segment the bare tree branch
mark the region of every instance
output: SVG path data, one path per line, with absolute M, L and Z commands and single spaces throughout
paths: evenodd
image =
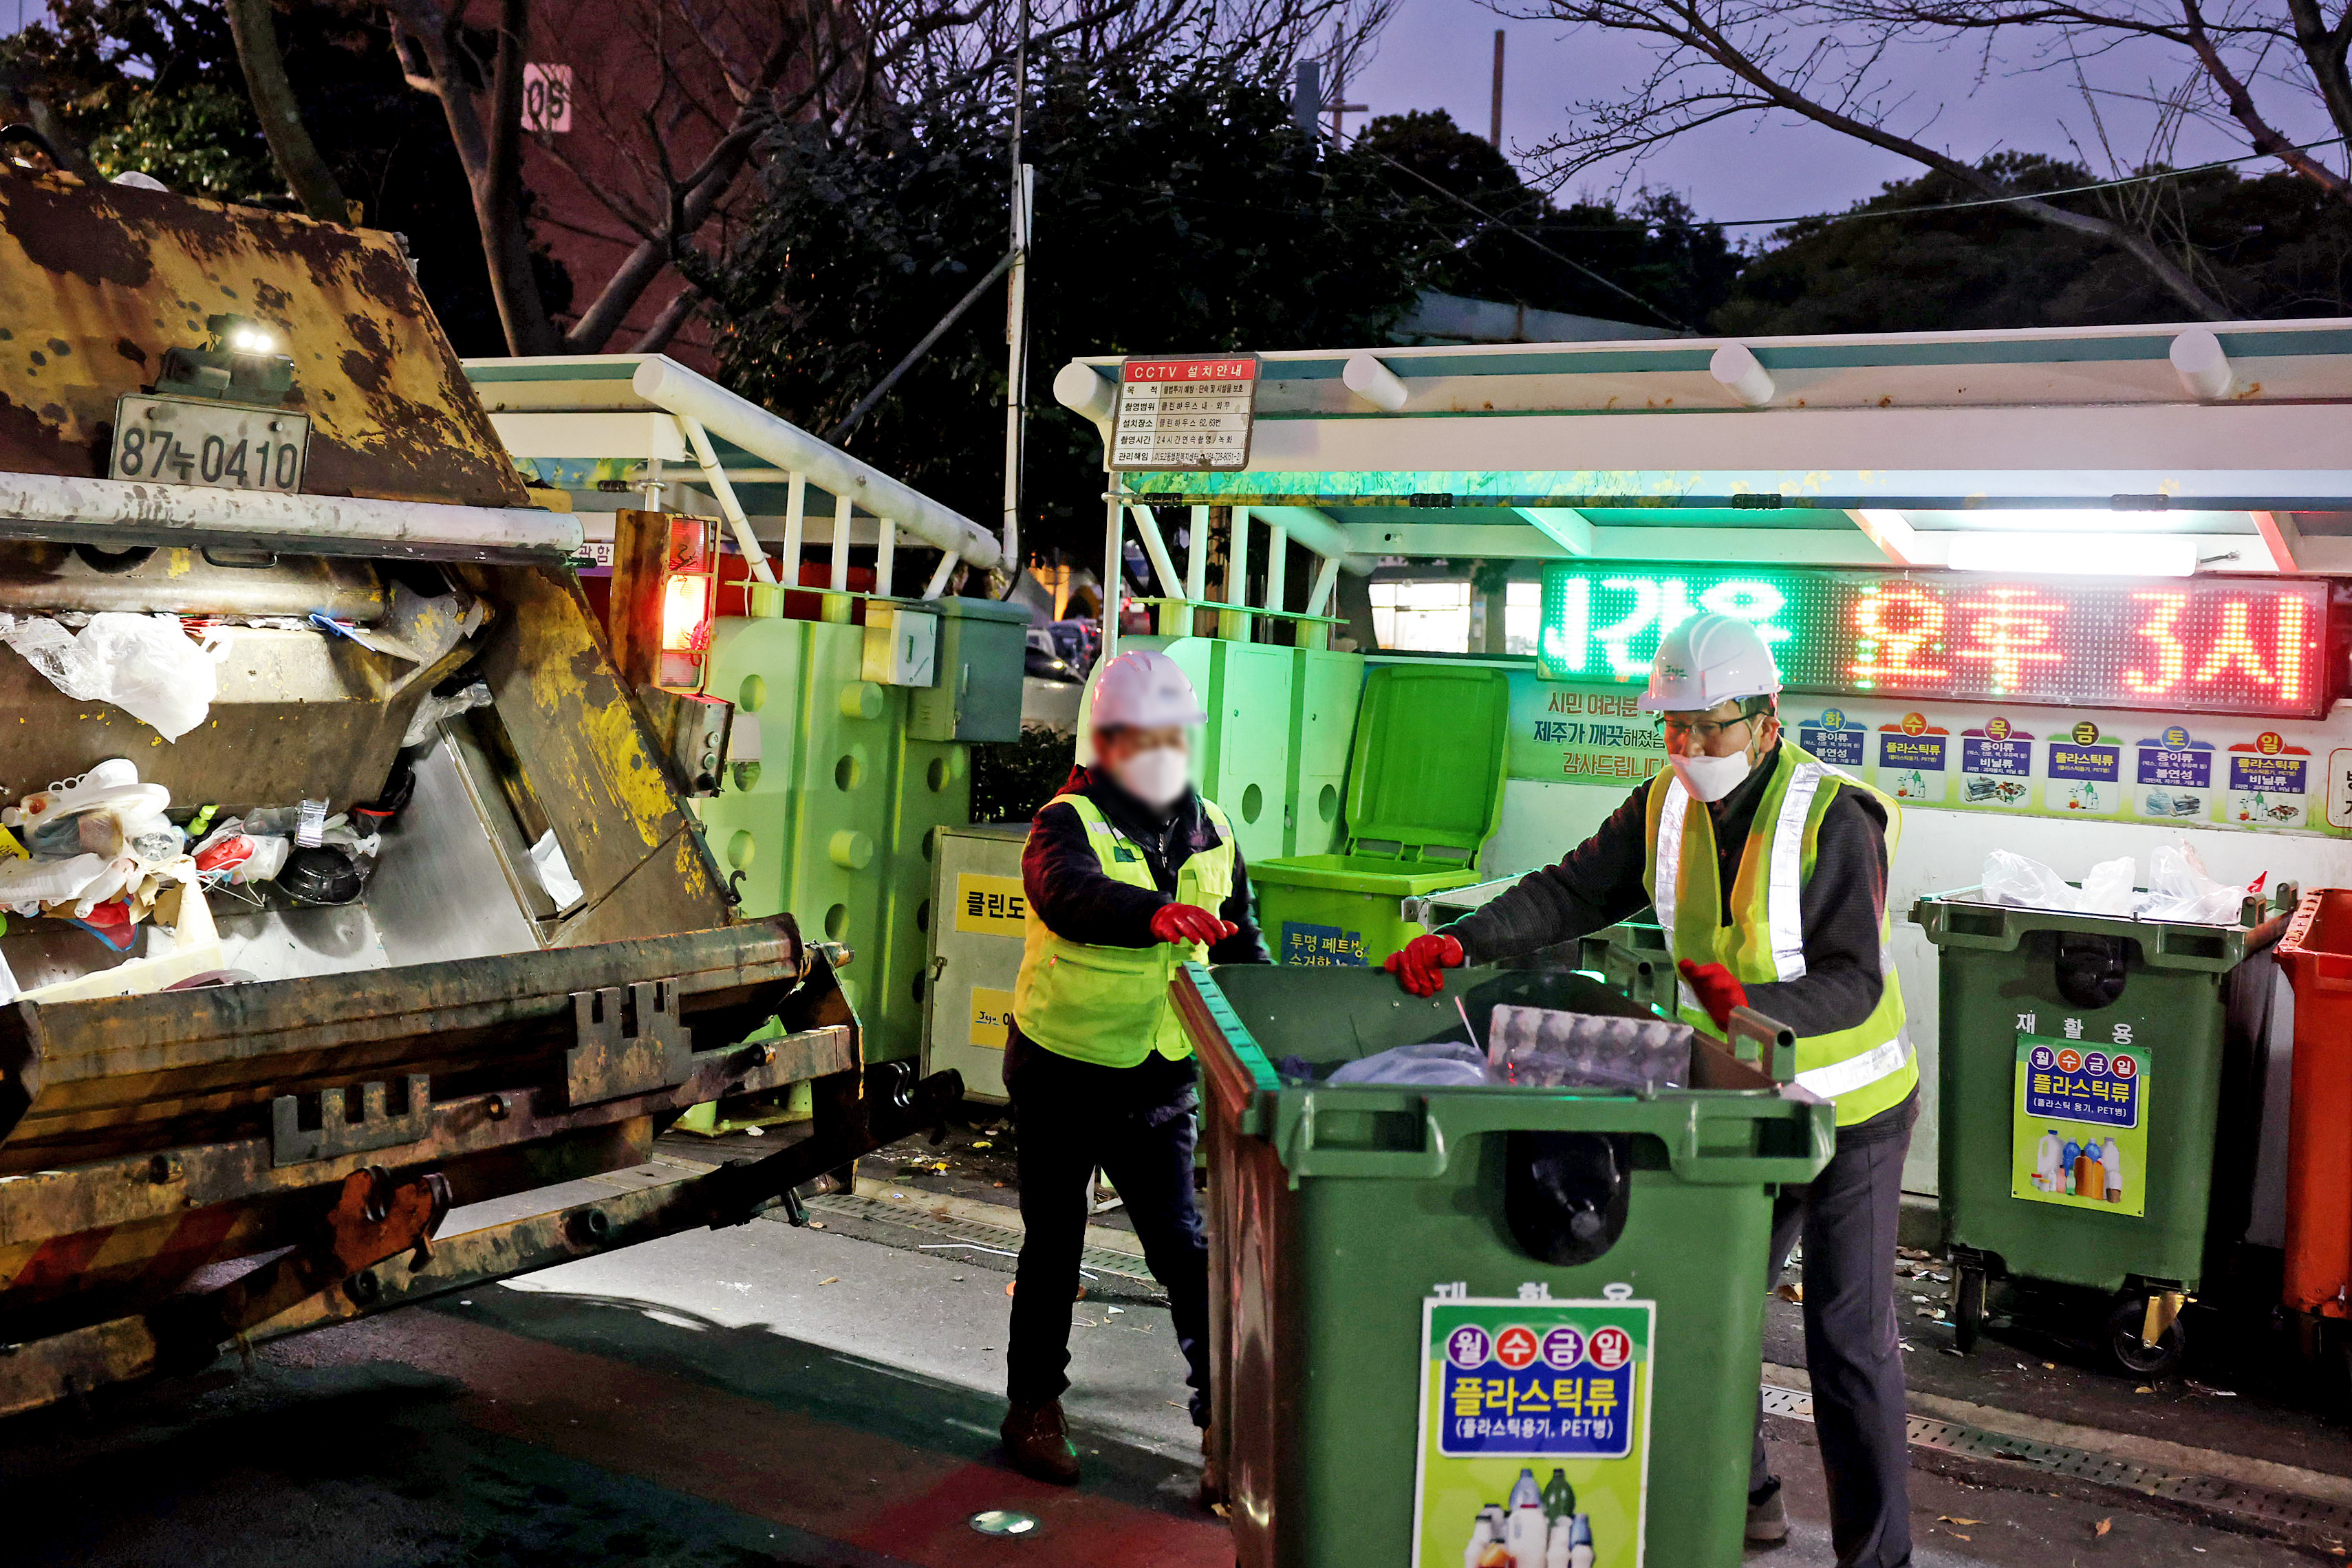
M 353 224 L 359 218 L 304 126 L 276 34 L 270 0 L 226 0 L 226 12 L 247 92 L 277 167 L 305 213 L 313 219 L 332 224 Z
M 1772 111 L 1790 112 L 1843 135 L 1899 155 L 1989 197 L 2003 198 L 2021 216 L 2114 246 L 2128 255 L 2183 306 L 2206 319 L 2226 319 L 2231 312 L 2172 255 L 2141 228 L 2017 192 L 1984 170 L 1893 128 L 1877 68 L 1893 36 L 1935 25 L 1918 21 L 1921 11 L 1957 0 L 1547 0 L 1541 17 L 1634 35 L 1651 41 L 1654 64 L 1648 76 L 1619 98 L 1580 104 L 1586 128 L 1542 145 L 1536 154 L 1555 182 L 1609 160 L 1640 156 L 1681 134 L 1727 118 Z M 2001 9 L 2001 0 L 1971 9 L 1972 26 L 1994 26 L 1981 19 Z M 2032 4 L 2034 16 L 2074 7 Z M 1844 23 L 1845 30 L 1824 25 L 1824 17 Z M 1874 17 L 1878 30 L 1855 26 Z M 1507 15 L 1530 16 L 1497 4 Z

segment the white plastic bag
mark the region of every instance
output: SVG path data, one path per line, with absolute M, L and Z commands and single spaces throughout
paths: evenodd
M 2245 890 L 2216 883 L 2207 873 L 2194 849 L 2185 840 L 2178 846 L 2160 846 L 2151 853 L 2148 894 L 2137 912 L 2140 918 L 2215 924 L 2235 924 L 2239 920 Z
M 152 727 L 167 740 L 175 740 L 203 720 L 217 693 L 215 657 L 190 641 L 177 617 L 110 612 L 94 614 L 78 635 L 50 619 L 30 619 L 10 628 L 0 637 L 74 700 L 109 702 Z
M 527 852 L 544 889 L 554 903 L 558 913 L 568 911 L 584 898 L 584 891 L 572 873 L 565 855 L 551 827 Z
M 2136 887 L 2136 862 L 2133 857 L 2126 856 L 2095 864 L 2082 882 L 2077 907 L 2082 914 L 2130 916 L 2140 896 Z
M 1996 849 L 1986 854 L 1980 879 L 1981 889 L 1988 901 L 2024 907 L 2071 912 L 2080 908 L 2082 894 L 2048 865 L 2010 851 Z
M 446 697 L 427 693 L 416 708 L 404 734 L 403 747 L 416 745 L 431 737 L 442 722 L 475 708 L 490 706 L 494 699 L 487 684 L 478 680 Z

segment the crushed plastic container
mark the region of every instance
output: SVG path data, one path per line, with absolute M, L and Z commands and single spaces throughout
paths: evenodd
M 2283 1301 L 2290 1310 L 2332 1319 L 2352 1318 L 2352 890 L 2326 889 L 2305 894 L 2274 952 L 2294 992 L 2294 1047 L 2290 1103 Z
M 1586 1542 L 1597 1562 L 1729 1568 L 1740 1563 L 1771 1207 L 1779 1185 L 1811 1180 L 1834 1149 L 1833 1108 L 1703 1040 L 1689 1055 L 1689 1087 L 1634 1094 L 1513 1087 L 1329 1083 L 1326 1068 L 1424 1040 L 1487 1040 L 1502 1007 L 1534 1008 L 1646 1021 L 1647 1010 L 1589 976 L 1517 969 L 1458 970 L 1439 998 L 1404 997 L 1389 975 L 1348 968 L 1190 966 L 1173 983 L 1178 1009 L 1202 1064 L 1212 1265 L 1213 1425 L 1241 1568 L 1328 1568 L 1465 1562 L 1474 1542 Z M 1273 1066 L 1297 1057 L 1318 1073 L 1305 1082 Z M 1781 1071 L 1793 1067 L 1785 1030 L 1771 1041 Z
M 1508 736 L 1509 695 L 1507 671 L 1476 665 L 1398 664 L 1375 667 L 1367 676 L 1360 701 L 1345 795 L 1346 847 L 1339 853 L 1267 859 L 1249 865 L 1261 925 L 1278 966 L 1377 967 L 1423 928 L 1402 915 L 1402 903 L 1475 881 L 1475 861 L 1499 815 Z

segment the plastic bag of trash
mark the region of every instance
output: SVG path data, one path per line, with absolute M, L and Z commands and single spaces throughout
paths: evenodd
M 1488 1028 L 1488 1064 L 1495 1077 L 1513 1084 L 1641 1092 L 1685 1083 L 1695 1032 L 1687 1024 L 1649 1018 L 1611 1016 L 1506 1005 L 1494 1008 Z
M 563 852 L 551 827 L 528 851 L 528 856 L 544 889 L 555 904 L 558 914 L 569 910 L 584 898 L 584 891 L 572 873 Z
M 2150 854 L 2149 888 L 2137 913 L 2140 918 L 2216 924 L 2237 924 L 2246 890 L 2216 883 L 2207 873 L 2194 849 L 2185 840 L 2178 846 L 2160 846 Z
M 1987 852 L 1980 878 L 1980 889 L 1989 902 L 2049 910 L 2075 911 L 2081 907 L 2081 893 L 2050 866 L 2011 851 L 1997 849 Z
M 494 699 L 486 683 L 476 680 L 446 697 L 429 692 L 421 701 L 404 733 L 402 744 L 404 747 L 418 745 L 433 736 L 442 722 L 475 708 L 490 706 Z
M 44 617 L 26 619 L 0 633 L 0 637 L 71 699 L 109 702 L 153 727 L 167 740 L 175 740 L 203 720 L 217 693 L 215 656 L 191 641 L 176 616 L 109 612 L 92 615 L 79 634 Z
M 2095 864 L 2083 880 L 2077 905 L 2081 913 L 2123 916 L 2132 915 L 2140 896 L 2136 886 L 2137 865 L 2133 857 L 2126 856 Z
M 1332 1083 L 1370 1083 L 1454 1086 L 1483 1085 L 1489 1082 L 1486 1057 L 1475 1047 L 1462 1041 L 1444 1040 L 1393 1048 L 1344 1064 L 1333 1071 L 1328 1081 Z

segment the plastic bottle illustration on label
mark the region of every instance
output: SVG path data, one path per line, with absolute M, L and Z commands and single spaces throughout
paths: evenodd
M 1569 1568 L 1592 1568 L 1596 1557 L 1588 1515 L 1580 1513 L 1574 1515 L 1571 1522 Z
M 2103 1149 L 2099 1140 L 2091 1140 L 2083 1146 L 2076 1165 L 2074 1192 L 2077 1196 L 2105 1200 L 2105 1180 L 2102 1160 Z
M 1558 1521 L 1574 1513 L 1576 1499 L 1573 1485 L 1568 1480 L 1562 1468 L 1555 1467 L 1550 1479 L 1543 1489 L 1542 1500 L 1548 1520 Z
M 2105 1199 L 2111 1203 L 2121 1203 L 2124 1181 L 2122 1155 L 2115 1138 L 2110 1137 L 2105 1141 L 2102 1164 L 2105 1171 Z
M 1543 1562 L 1543 1568 L 1570 1568 L 1571 1557 L 1571 1522 L 1568 1517 L 1559 1517 L 1551 1521 Z
M 2075 1179 L 2080 1161 L 2081 1146 L 2070 1136 L 2063 1146 L 2060 1163 L 2061 1185 L 2058 1190 L 2063 1195 L 2072 1196 L 2075 1191 Z
M 1515 1568 L 1538 1568 L 1545 1552 L 1549 1530 L 1538 1496 L 1514 1507 L 1511 1511 L 1506 1541 Z
M 2062 1143 L 2055 1128 L 2046 1130 L 2037 1145 L 2035 1166 L 2032 1180 L 2037 1190 L 2053 1193 L 2060 1189 L 2059 1175 Z
M 1483 1511 L 1475 1520 L 1464 1556 L 1464 1568 L 1486 1568 L 1486 1558 L 1489 1548 L 1495 1545 L 1491 1523 Z

